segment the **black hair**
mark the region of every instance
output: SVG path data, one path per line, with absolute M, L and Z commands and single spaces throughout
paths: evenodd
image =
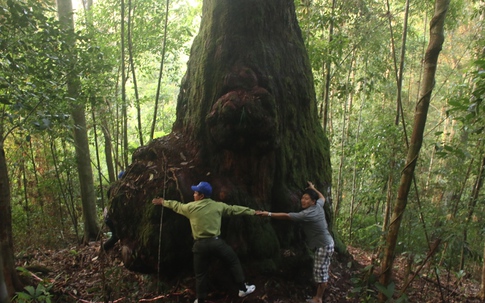
M 311 199 L 315 201 L 319 199 L 319 195 L 318 194 L 315 190 L 308 188 L 303 192 L 303 194 L 307 194 L 309 195 Z

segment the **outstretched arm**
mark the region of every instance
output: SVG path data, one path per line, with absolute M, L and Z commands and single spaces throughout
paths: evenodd
M 313 183 L 309 181 L 307 181 L 309 186 L 307 187 L 313 190 L 318 193 L 319 198 L 324 200 L 325 201 L 326 201 L 325 198 L 322 193 L 315 188 Z
M 255 214 L 259 216 L 263 216 L 270 217 L 277 219 L 291 220 L 290 219 L 290 217 L 288 213 L 274 213 L 266 211 L 261 211 L 257 210 Z
M 255 210 L 252 209 L 244 206 L 236 205 L 228 205 L 222 202 L 218 202 L 224 204 L 223 213 L 224 216 L 233 215 L 255 215 Z
M 189 204 L 184 204 L 178 201 L 172 200 L 165 200 L 165 199 L 161 197 L 157 197 L 152 200 L 152 204 L 155 205 L 161 205 L 167 208 L 171 209 L 177 213 L 185 216 L 188 217 L 189 208 Z

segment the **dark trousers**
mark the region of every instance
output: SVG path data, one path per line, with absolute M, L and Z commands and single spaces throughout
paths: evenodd
M 116 234 L 115 231 L 113 223 L 109 218 L 106 218 L 105 221 L 106 227 L 107 225 L 111 232 L 111 237 L 104 243 L 103 244 L 103 248 L 105 251 L 109 250 L 114 247 L 114 246 L 119 239 Z
M 221 259 L 231 272 L 235 282 L 239 285 L 243 283 L 245 279 L 239 259 L 233 249 L 220 238 L 212 238 L 208 239 L 196 240 L 192 248 L 193 252 L 194 268 L 196 280 L 196 286 L 197 298 L 204 299 L 207 297 L 207 283 L 208 285 L 207 277 L 208 271 L 212 258 L 215 257 Z

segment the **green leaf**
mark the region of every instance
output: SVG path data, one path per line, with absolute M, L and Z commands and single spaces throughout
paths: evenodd
M 35 292 L 35 291 L 34 287 L 29 285 L 30 286 L 25 286 L 24 288 L 27 292 L 29 294 L 32 296 L 34 296 Z
M 381 284 L 377 282 L 375 285 L 381 293 L 383 293 L 388 299 L 392 298 L 393 295 L 395 290 L 395 284 L 393 283 L 391 283 L 386 287 Z

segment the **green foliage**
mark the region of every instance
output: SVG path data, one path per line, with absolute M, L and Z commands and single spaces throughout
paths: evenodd
M 420 95 L 422 64 L 429 35 L 429 24 L 434 8 L 434 1 L 423 1 L 410 5 L 401 96 L 402 112 L 396 110 L 397 91 L 396 78 L 402 41 L 405 1 L 392 2 L 389 12 L 383 3 L 360 1 L 338 3 L 332 16 L 331 1 L 296 1 L 298 16 L 313 68 L 318 101 L 322 115 L 327 82 L 326 73 L 330 72 L 327 135 L 331 143 L 333 170 L 333 200 L 341 198 L 341 208 L 336 224 L 340 234 L 352 244 L 368 249 L 381 247 L 383 216 L 386 201 L 395 202 L 400 178 L 404 167 L 413 120 L 415 106 Z M 419 258 L 426 256 L 431 239 L 442 238 L 445 244 L 439 254 L 441 265 L 458 271 L 459 257 L 464 250 L 466 259 L 475 264 L 483 249 L 479 225 L 483 223 L 484 207 L 479 202 L 475 207 L 472 219 L 467 218 L 471 205 L 470 198 L 483 152 L 484 133 L 483 108 L 485 65 L 482 59 L 474 60 L 483 48 L 483 23 L 476 12 L 484 9 L 477 2 L 472 5 L 458 0 L 450 5 L 449 16 L 446 20 L 447 33 L 436 76 L 425 136 L 415 171 L 416 190 L 413 184 L 407 199 L 408 203 L 397 245 L 397 253 L 409 253 Z M 331 21 L 333 24 L 333 36 L 329 38 Z M 464 240 L 464 230 L 468 231 L 468 240 Z
M 0 99 L 10 119 L 5 120 L 3 115 L 1 122 L 5 128 L 5 123 L 25 125 L 25 121 L 33 112 L 42 113 L 46 103 L 54 96 L 62 96 L 61 77 L 58 67 L 62 67 L 62 60 L 59 54 L 60 44 L 62 33 L 57 22 L 46 15 L 51 11 L 38 2 L 24 3 L 20 1 L 7 1 L 7 5 L 0 10 L 2 20 L 0 39 L 2 46 L 2 52 L 0 56 Z M 46 127 L 50 124 L 46 116 L 50 113 L 44 112 L 31 122 L 39 128 Z M 23 9 L 26 5 L 30 9 Z
M 60 27 L 49 1 L 0 1 L 0 133 L 4 139 L 12 184 L 12 211 L 15 243 L 20 247 L 31 246 L 34 239 L 47 245 L 62 245 L 74 227 L 65 227 L 68 215 L 74 225 L 80 215 L 79 190 L 74 172 L 76 158 L 71 146 L 73 129 L 69 112 L 73 102 L 81 102 L 94 111 L 98 126 L 102 124 L 111 136 L 98 142 L 99 147 L 106 142 L 112 145 L 118 167 L 124 168 L 120 155 L 123 148 L 120 129 L 122 124 L 121 69 L 120 50 L 120 3 L 114 0 L 96 2 L 86 17 L 77 18 L 76 47 L 70 48 L 66 42 L 70 37 Z M 371 251 L 381 246 L 383 211 L 388 192 L 388 180 L 392 180 L 390 202 L 395 202 L 397 187 L 407 151 L 406 138 L 410 136 L 415 105 L 420 92 L 423 52 L 426 47 L 433 0 L 416 2 L 411 7 L 405 57 L 402 99 L 403 112 L 399 114 L 399 124 L 395 124 L 397 91 L 394 66 L 391 38 L 392 25 L 395 53 L 399 56 L 403 26 L 404 1 L 393 2 L 389 11 L 381 2 L 351 1 L 337 3 L 333 16 L 329 0 L 298 1 L 294 2 L 313 69 L 318 103 L 322 107 L 326 88 L 327 63 L 330 63 L 328 136 L 331 146 L 335 190 L 341 165 L 341 192 L 333 191 L 342 199 L 342 209 L 336 223 L 344 239 Z M 485 58 L 477 56 L 484 46 L 483 21 L 477 18 L 484 12 L 479 2 L 453 1 L 450 6 L 445 42 L 438 69 L 423 147 L 417 163 L 416 178 L 418 193 L 411 189 L 397 249 L 398 254 L 411 253 L 418 263 L 425 258 L 428 248 L 426 232 L 432 238 L 442 238 L 444 244 L 435 257 L 434 263 L 455 271 L 458 279 L 471 269 L 460 269 L 458 259 L 463 252 L 467 260 L 476 264 L 482 262 L 485 211 L 483 203 L 478 203 L 469 219 L 469 203 L 484 140 Z M 164 43 L 165 1 L 142 0 L 124 14 L 130 13 L 132 54 L 139 87 L 142 119 L 142 133 L 148 138 Z M 176 101 L 191 42 L 197 30 L 201 12 L 200 4 L 193 6 L 184 0 L 170 2 L 163 75 L 161 80 L 160 105 L 156 136 L 168 135 L 175 117 Z M 362 277 L 354 277 L 355 290 L 363 301 L 372 302 L 378 289 L 392 298 L 393 288 L 376 285 L 375 277 L 365 272 Z M 129 155 L 139 146 L 133 121 L 136 117 L 134 84 L 128 67 L 127 94 Z M 79 100 L 66 99 L 65 78 L 68 71 L 78 75 L 82 82 L 82 91 Z M 113 277 L 110 281 L 113 291 L 133 288 L 122 280 L 122 269 L 116 268 L 107 273 Z M 17 294 L 27 302 L 34 302 L 34 296 L 48 295 L 49 287 L 39 286 Z M 141 236 L 144 241 L 158 241 L 148 235 L 149 226 L 143 226 Z M 106 182 L 105 156 L 101 155 L 101 180 Z M 94 147 L 94 121 L 88 118 L 91 141 Z M 67 71 L 72 55 L 77 58 L 75 68 Z M 329 36 L 331 21 L 334 25 L 332 40 Z M 100 195 L 107 191 L 100 185 Z M 466 242 L 463 230 L 468 232 Z M 404 296 L 395 302 L 406 300 Z
M 374 267 L 373 263 L 360 270 L 360 274 L 357 276 L 352 276 L 351 280 L 353 287 L 351 291 L 351 296 L 359 299 L 360 302 L 375 302 L 376 300 L 375 296 L 376 296 L 375 284 L 377 283 L 377 276 L 373 273 Z
M 65 77 L 67 72 L 79 75 L 83 78 L 91 77 L 90 81 L 98 83 L 97 90 L 103 82 L 94 76 L 102 73 L 106 68 L 100 48 L 92 44 L 89 37 L 77 34 L 73 37 L 71 33 L 64 31 L 56 19 L 52 8 L 45 3 L 36 1 L 7 1 L 7 6 L 0 10 L 2 20 L 0 39 L 3 51 L 0 57 L 0 102 L 6 105 L 5 109 L 9 118 L 0 120 L 5 128 L 7 122 L 13 127 L 21 127 L 31 131 L 53 129 L 57 127 L 70 128 L 68 121 L 70 107 L 73 102 L 81 102 L 81 100 L 73 100 L 66 97 Z M 72 38 L 78 41 L 76 48 L 72 50 L 67 41 Z M 74 71 L 70 62 L 73 53 L 78 54 Z
M 49 293 L 53 285 L 45 285 L 41 283 L 36 286 L 38 287 L 29 286 L 31 285 L 25 287 L 23 292 L 17 292 L 15 296 L 13 297 L 12 302 L 25 303 L 51 303 L 52 294 Z
M 382 293 L 389 299 L 391 299 L 395 291 L 395 285 L 394 283 L 390 283 L 387 287 L 383 285 L 379 284 L 381 283 L 376 283 L 376 286 L 378 290 Z
M 187 0 L 170 1 L 166 41 L 164 39 L 165 1 L 140 1 L 131 10 L 126 6 L 124 15 L 130 14 L 131 24 L 125 24 L 125 30 L 130 26 L 131 32 L 129 41 L 125 31 L 125 48 L 129 43 L 138 86 L 141 113 L 142 131 L 145 143 L 149 136 L 153 117 L 153 107 L 157 94 L 158 82 L 163 52 L 164 56 L 159 100 L 158 123 L 155 131 L 160 134 L 169 133 L 175 117 L 175 107 L 179 84 L 183 75 L 191 41 L 194 36 L 199 22 L 200 6 L 194 6 Z M 79 25 L 97 41 L 103 55 L 104 62 L 111 66 L 111 71 L 106 73 L 104 79 L 114 79 L 114 75 L 118 74 L 120 69 L 120 52 L 119 1 L 105 1 L 97 3 L 91 9 L 89 13 L 91 23 Z M 112 84 L 100 91 L 94 80 L 92 90 L 98 96 L 97 101 L 109 100 L 109 104 L 119 111 L 123 107 L 120 88 Z M 126 63 L 126 69 L 131 71 L 127 76 L 126 91 L 129 120 L 137 119 L 135 87 L 132 77 L 131 67 Z M 138 133 L 135 128 L 128 128 L 129 135 L 130 155 L 139 146 Z M 112 123 L 120 123 L 120 117 L 114 117 L 112 113 L 105 113 L 110 115 L 108 119 L 118 119 Z M 124 51 L 128 54 L 128 48 Z M 112 89 L 117 87 L 116 92 Z M 112 133 L 117 132 L 113 129 Z

